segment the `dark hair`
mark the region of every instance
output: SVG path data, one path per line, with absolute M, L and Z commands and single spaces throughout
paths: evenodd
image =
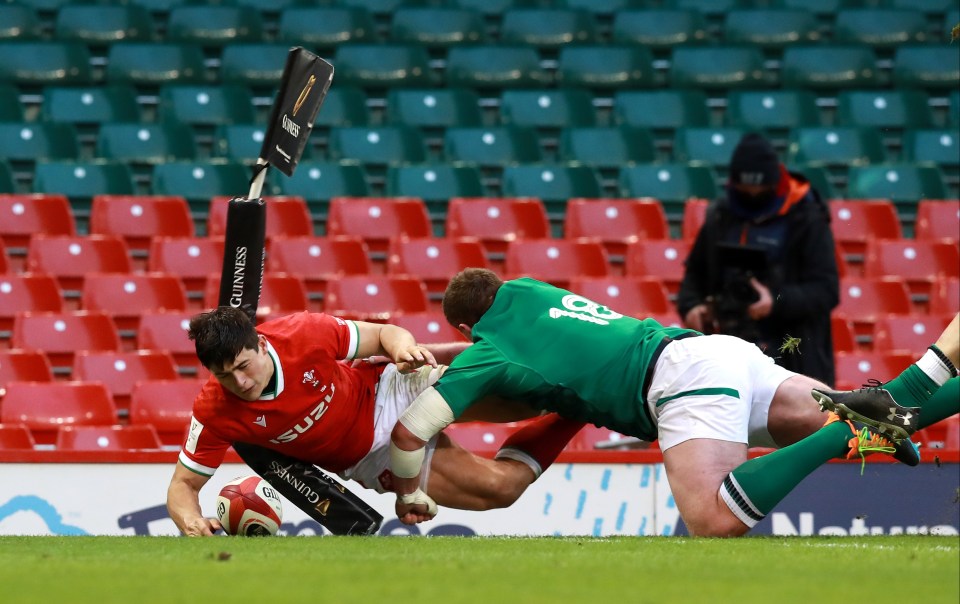
M 201 313 L 191 318 L 187 337 L 195 342 L 196 354 L 202 365 L 208 369 L 217 370 L 233 362 L 244 349 L 256 349 L 258 345 L 258 335 L 248 315 L 240 309 L 229 307 L 220 307 L 211 311 Z
M 496 294 L 503 282 L 495 273 L 487 269 L 479 268 L 467 268 L 453 277 L 447 287 L 442 302 L 443 312 L 448 322 L 455 327 L 464 324 L 472 328 L 489 308 L 492 304 Z

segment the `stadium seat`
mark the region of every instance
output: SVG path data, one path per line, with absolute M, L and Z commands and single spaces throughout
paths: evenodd
M 98 126 L 109 122 L 140 122 L 140 110 L 134 90 L 127 86 L 113 85 L 107 86 L 73 87 L 49 86 L 44 89 L 42 107 L 43 118 L 48 121 L 69 123 L 80 126 L 93 124 Z
M 216 128 L 213 135 L 214 139 L 213 149 L 215 155 L 235 162 L 253 164 L 260 153 L 265 136 L 266 126 L 262 124 L 226 124 Z M 302 159 L 310 159 L 313 154 L 313 147 L 308 143 L 304 148 Z
M 529 128 L 513 126 L 496 126 L 494 127 L 447 127 L 444 137 L 444 153 L 448 160 L 485 167 L 496 167 L 511 164 L 540 162 L 541 154 L 536 132 Z
M 926 19 L 921 11 L 898 8 L 868 7 L 870 8 L 844 8 L 837 13 L 834 28 L 834 38 L 839 42 L 869 45 L 878 49 L 892 49 L 905 44 L 928 42 Z
M 827 92 L 855 88 L 876 87 L 879 83 L 875 52 L 870 46 L 862 45 L 827 44 L 823 45 L 791 46 L 784 50 L 781 66 L 780 81 L 785 88 L 805 88 Z
M 17 4 L 0 5 L 0 40 L 24 41 L 40 39 L 42 33 L 41 23 L 36 14 L 30 7 Z
M 158 350 L 167 352 L 171 354 L 181 375 L 196 375 L 198 371 L 202 369 L 196 355 L 194 342 L 188 339 L 187 334 L 190 319 L 194 312 L 142 312 L 136 336 L 137 348 L 144 350 Z
M 88 202 L 93 196 L 104 193 L 119 194 L 132 194 L 134 190 L 133 176 L 129 167 L 122 163 L 57 161 L 42 161 L 37 163 L 34 174 L 33 193 L 52 193 L 66 195 L 73 203 L 82 204 Z
M 123 336 L 126 330 L 133 336 L 138 325 L 140 312 L 148 311 L 183 311 L 187 309 L 187 301 L 185 289 L 178 276 L 170 274 L 152 273 L 119 274 L 115 273 L 91 273 L 86 276 L 82 287 L 80 304 L 83 310 L 107 313 L 111 316 Z
M 942 172 L 936 166 L 910 163 L 889 163 L 877 165 L 850 167 L 848 178 L 847 196 L 851 198 L 888 198 L 896 205 L 901 205 L 912 210 L 920 199 L 942 199 L 947 197 L 947 189 Z
M 451 0 L 450 5 L 462 8 L 476 10 L 480 12 L 488 18 L 495 18 L 499 19 L 506 10 L 515 7 L 529 7 L 538 5 L 536 0 Z
M 576 127 L 566 128 L 561 131 L 559 143 L 559 157 L 561 161 L 574 162 L 600 169 L 617 169 L 626 164 L 650 162 L 655 159 L 656 149 L 653 137 L 648 130 L 621 125 L 613 127 Z
M 328 139 L 328 158 L 334 160 L 348 160 L 357 161 L 365 165 L 383 165 L 425 162 L 427 155 L 427 148 L 419 131 L 410 126 L 397 126 L 355 127 L 335 128 L 331 130 Z
M 33 436 L 28 427 L 23 424 L 4 424 L 0 423 L 0 450 L 22 449 L 27 450 L 33 450 L 35 447 L 35 442 Z
M 706 92 L 699 90 L 684 90 L 670 89 L 651 91 L 619 91 L 614 94 L 614 112 L 617 122 L 631 126 L 659 130 L 674 130 L 681 127 L 708 126 L 708 113 Z
M 831 217 L 831 225 L 835 240 L 842 250 L 847 259 L 862 263 L 865 255 L 867 241 L 874 239 L 900 239 L 903 235 L 900 221 L 895 207 L 889 200 L 881 199 L 857 200 L 842 200 L 834 199 L 828 201 Z
M 160 91 L 159 108 L 162 119 L 170 119 L 193 126 L 211 126 L 240 123 L 245 124 L 254 122 L 254 110 L 251 92 L 247 87 L 234 84 L 220 84 L 216 85 L 164 85 Z
M 672 88 L 709 89 L 723 91 L 734 89 L 746 89 L 762 87 L 770 83 L 769 79 L 764 70 L 764 56 L 758 47 L 742 46 L 713 46 L 709 47 L 681 46 L 673 50 L 668 80 Z
M 663 281 L 671 296 L 675 295 L 678 290 L 684 274 L 684 264 L 689 253 L 692 242 L 685 240 L 643 240 L 630 244 L 627 248 L 625 259 L 625 275 L 636 277 L 655 277 Z
M 122 415 L 126 415 L 129 408 L 131 393 L 136 383 L 143 380 L 166 379 L 177 379 L 178 374 L 174 359 L 169 352 L 154 350 L 139 350 L 127 352 L 103 351 L 93 352 L 89 351 L 79 352 L 74 356 L 71 379 L 85 381 L 97 381 L 103 383 L 108 389 L 118 410 Z
M 303 311 L 310 310 L 309 297 L 303 280 L 297 276 L 279 273 L 265 273 L 262 278 L 259 302 L 256 310 L 256 314 L 259 321 Z M 213 308 L 218 306 L 221 281 L 221 275 L 217 273 L 209 276 L 205 290 L 204 299 L 206 308 Z
M 713 168 L 702 164 L 670 163 L 655 163 L 623 167 L 620 173 L 620 186 L 622 195 L 626 197 L 638 197 L 647 196 L 659 199 L 667 211 L 668 216 L 682 213 L 682 206 L 691 198 L 714 199 L 718 193 L 717 185 L 718 177 Z
M 0 192 L 14 192 L 16 188 L 14 182 L 13 172 L 9 163 L 5 160 L 0 160 Z
M 386 175 L 385 191 L 388 196 L 401 197 L 415 197 L 421 199 L 430 207 L 442 210 L 450 198 L 464 196 L 480 196 L 484 194 L 484 190 L 480 171 L 477 167 L 442 163 L 431 164 L 394 166 L 389 166 Z
M 930 297 L 929 304 L 929 310 L 931 314 L 950 315 L 955 314 L 960 306 L 960 279 L 952 278 L 954 279 L 944 279 L 935 285 Z
M 96 144 L 96 157 L 111 161 L 118 161 L 131 164 L 157 164 L 179 160 L 193 160 L 197 155 L 197 148 L 192 129 L 185 125 L 171 121 L 159 124 L 139 123 L 105 123 L 100 126 Z
M 6 248 L 3 243 L 2 237 L 0 240 L 0 274 L 5 274 L 10 272 L 10 261 L 8 260 Z
M 646 278 L 634 277 L 611 276 L 607 277 L 575 278 L 569 281 L 569 290 L 624 315 L 642 319 L 654 314 L 664 314 L 674 310 L 664 283 L 659 278 L 651 277 Z
M 362 197 L 370 193 L 363 168 L 357 162 L 336 162 L 302 161 L 293 176 L 278 179 L 278 190 L 282 195 L 300 197 L 306 200 L 311 207 L 323 208 L 333 198 L 344 196 Z
M 54 377 L 51 365 L 45 353 L 39 350 L 7 349 L 0 349 L 0 402 L 5 392 L 6 384 L 13 381 L 26 381 L 39 382 L 52 381 Z
M 345 275 L 362 275 L 372 273 L 368 247 L 359 237 L 347 236 L 315 237 L 316 236 L 284 237 L 277 236 L 270 239 L 267 261 L 267 271 L 274 272 L 287 273 L 301 278 L 311 299 L 322 298 L 327 282 Z
M 153 237 L 193 237 L 195 233 L 193 220 L 186 200 L 178 196 L 128 196 L 98 195 L 93 198 L 91 209 L 89 229 L 91 234 L 116 235 L 124 239 L 131 253 L 145 255 L 149 248 Z
M 564 236 L 571 239 L 582 238 L 592 238 L 600 241 L 611 256 L 623 257 L 627 245 L 641 239 L 667 239 L 669 235 L 669 228 L 664 211 L 658 200 L 651 198 L 621 199 L 591 199 L 575 198 L 568 200 L 564 222 Z
M 41 160 L 67 160 L 76 158 L 80 152 L 77 130 L 70 124 L 43 122 L 28 123 L 24 122 L 0 123 L 0 156 L 16 164 L 22 162 L 31 163 Z
M 934 343 L 941 333 L 945 330 L 951 319 L 949 315 L 936 315 L 915 314 L 911 315 L 879 317 L 875 324 L 872 344 L 875 351 L 906 351 L 918 358 L 923 355 L 927 348 Z
M 312 221 L 309 209 L 306 202 L 303 198 L 295 196 L 264 197 L 264 203 L 266 210 L 266 236 L 268 241 L 274 237 L 283 236 L 287 237 L 310 236 L 314 234 Z M 207 216 L 207 236 L 218 237 L 225 237 L 230 197 L 222 196 L 215 196 L 210 199 Z
M 820 113 L 816 103 L 816 95 L 810 90 L 755 90 L 751 91 L 733 90 L 727 96 L 726 120 L 729 125 L 747 129 L 770 131 L 786 131 L 794 128 L 819 126 L 821 122 Z
M 283 9 L 280 14 L 278 26 L 278 39 L 289 44 L 294 44 L 306 47 L 327 50 L 335 49 L 339 44 L 367 42 L 372 41 L 376 34 L 376 26 L 369 12 L 364 7 L 324 6 L 305 6 L 295 5 Z
M 14 85 L 0 82 L 0 122 L 19 122 L 24 119 L 23 110 L 19 98 L 19 91 Z M 5 9 L 11 5 L 4 5 Z
M 147 271 L 176 275 L 182 282 L 188 299 L 197 298 L 203 290 L 208 276 L 223 269 L 224 239 L 220 237 L 197 237 L 193 236 L 173 237 L 158 236 L 151 239 L 148 255 Z
M 841 125 L 867 127 L 884 129 L 899 128 L 917 128 L 928 127 L 932 120 L 928 94 L 919 90 L 909 89 L 905 90 L 878 90 L 874 91 L 854 90 L 841 90 L 837 95 L 837 122 Z
M 946 241 L 904 240 L 870 240 L 867 244 L 864 266 L 864 276 L 869 277 L 897 276 L 904 280 L 914 299 L 926 300 L 935 283 L 949 277 L 960 277 L 960 251 L 955 243 Z
M 54 25 L 54 35 L 56 40 L 76 40 L 92 45 L 105 45 L 124 40 L 149 41 L 155 36 L 154 22 L 147 8 L 137 5 L 112 6 L 108 5 L 90 5 L 67 3 L 56 14 Z
M 821 34 L 816 16 L 809 10 L 794 8 L 770 7 L 768 8 L 738 8 L 726 14 L 723 26 L 724 39 L 726 43 L 757 46 L 768 51 L 780 51 L 790 45 L 818 42 Z
M 524 239 L 511 241 L 506 248 L 504 270 L 508 278 L 529 277 L 550 283 L 562 288 L 569 289 L 570 280 L 577 277 L 603 277 L 608 275 L 609 271 L 607 255 L 603 247 L 599 242 L 587 240 L 547 239 Z
M 152 425 L 156 430 L 163 445 L 167 446 L 182 445 L 191 419 L 193 402 L 207 380 L 182 378 L 175 380 L 159 380 L 145 381 L 135 384 L 131 397 L 129 420 L 130 425 Z
M 401 237 L 392 239 L 389 244 L 387 260 L 387 274 L 396 275 L 410 275 L 423 281 L 431 298 L 439 300 L 442 296 L 450 279 L 460 271 L 468 267 L 489 268 L 483 245 L 475 238 L 409 238 Z
M 476 45 L 472 46 L 457 46 L 450 49 L 447 60 L 445 78 L 447 86 L 479 89 L 527 88 L 542 86 L 550 82 L 550 76 L 540 65 L 540 59 L 535 48 L 528 46 L 494 45 Z
M 656 51 L 667 51 L 675 47 L 701 43 L 707 40 L 709 36 L 706 21 L 700 12 L 695 10 L 645 7 L 620 10 L 614 14 L 611 35 L 613 43 L 632 44 Z
M 857 338 L 852 322 L 843 315 L 836 313 L 831 313 L 831 331 L 833 347 L 834 352 L 855 352 L 858 348 Z
M 540 90 L 507 90 L 502 93 L 500 100 L 500 111 L 502 123 L 539 128 L 551 128 L 555 129 L 580 126 L 593 126 L 595 119 L 591 93 L 583 89 L 573 88 L 572 89 Z
M 595 41 L 598 36 L 596 25 L 592 15 L 587 11 L 583 10 L 560 8 L 510 8 L 503 13 L 499 31 L 501 40 L 504 44 L 529 46 L 545 49 L 556 49 L 569 44 L 583 44 Z
M 69 202 L 64 195 L 29 195 L 0 194 L 0 237 L 10 253 L 11 248 L 18 248 L 19 253 L 24 253 L 32 235 L 60 235 L 71 236 L 76 235 L 76 224 Z
M 825 166 L 806 165 L 800 167 L 792 166 L 788 166 L 788 169 L 802 172 L 812 186 L 820 195 L 824 199 L 834 199 L 842 197 L 838 192 L 837 188 L 834 184 L 834 179 Z
M 56 450 L 73 451 L 129 451 L 162 449 L 162 445 L 155 429 L 152 425 L 114 425 L 112 426 L 63 426 L 58 429 L 55 444 Z
M 717 17 L 730 12 L 741 4 L 740 0 L 665 0 L 663 5 L 671 7 L 696 10 L 710 17 Z
M 244 42 L 259 41 L 263 35 L 262 20 L 253 7 L 221 5 L 215 6 L 191 5 L 183 5 L 171 8 L 168 16 L 165 39 L 172 42 L 185 43 L 192 43 L 207 47 L 217 47 Z
M 406 87 L 411 88 L 432 85 L 436 83 L 430 66 L 428 53 L 423 46 L 412 44 L 366 44 L 338 45 L 334 62 L 337 70 L 337 77 L 341 82 L 366 88 L 375 88 L 388 89 L 396 87 Z
M 56 277 L 65 295 L 73 297 L 80 290 L 87 273 L 118 273 L 131 274 L 132 266 L 129 250 L 121 237 L 106 235 L 68 236 L 40 235 L 31 238 L 27 251 L 26 269 L 32 272 L 45 273 Z
M 324 312 L 337 316 L 350 319 L 373 321 L 387 321 L 394 313 L 419 313 L 428 311 L 428 298 L 424 283 L 417 278 L 405 276 L 379 275 L 350 275 L 329 281 L 324 298 Z
M 937 164 L 941 169 L 955 173 L 960 169 L 960 135 L 957 131 L 946 128 L 938 129 L 907 130 L 902 138 L 903 158 L 908 161 L 917 162 L 932 162 Z
M 919 240 L 928 240 L 949 239 L 955 242 L 960 241 L 960 200 L 919 200 L 917 207 L 917 212 L 915 226 L 915 237 Z
M 893 81 L 896 86 L 906 88 L 916 88 L 944 93 L 956 89 L 960 82 L 960 54 L 956 53 L 949 45 L 930 45 L 898 46 L 893 60 Z
M 6 82 L 20 86 L 69 85 L 84 85 L 92 82 L 91 53 L 84 44 L 77 42 L 55 41 L 32 41 L 8 40 L 0 42 L 0 54 L 4 59 L 0 64 L 0 83 Z
M 441 312 L 428 312 L 418 313 L 408 313 L 394 314 L 391 318 L 391 324 L 401 327 L 409 331 L 419 343 L 431 343 L 462 342 L 468 340 L 461 333 L 448 323 Z
M 650 447 L 650 443 L 639 441 L 633 437 L 627 436 L 612 430 L 591 424 L 587 424 L 571 439 L 565 450 L 580 451 L 640 449 Z
M 389 123 L 402 124 L 424 128 L 476 127 L 481 125 L 482 120 L 479 94 L 472 89 L 451 87 L 446 88 L 405 90 L 395 89 L 389 91 L 386 98 L 386 116 Z M 328 111 L 326 102 L 324 106 L 324 112 Z
M 692 242 L 696 237 L 705 220 L 707 211 L 710 201 L 705 199 L 689 199 L 684 206 L 681 222 L 681 239 Z
M 886 151 L 879 131 L 873 128 L 843 127 L 819 127 L 817 128 L 797 128 L 792 131 L 789 146 L 789 162 L 810 165 L 847 166 L 880 163 L 886 161 Z
M 106 387 L 99 382 L 56 381 L 52 382 L 13 382 L 7 385 L 7 393 L 0 408 L 0 420 L 3 424 L 20 423 L 29 428 L 38 444 L 51 444 L 54 440 L 59 427 L 69 425 L 113 425 L 118 422 L 117 411 Z
M 228 195 L 237 196 L 246 196 L 250 175 L 244 165 L 219 160 L 170 162 L 157 165 L 153 170 L 152 191 L 156 195 L 183 196 L 193 208 L 203 208 L 212 197 Z
M 650 51 L 644 47 L 632 46 L 589 45 L 591 46 L 565 46 L 560 50 L 557 74 L 557 84 L 561 86 L 579 87 L 596 90 L 651 88 L 657 85 L 657 77 L 653 63 L 653 57 Z
M 110 46 L 107 57 L 106 80 L 110 83 L 123 83 L 141 87 L 155 87 L 166 83 L 186 84 L 201 83 L 207 80 L 202 51 L 198 46 L 168 42 L 119 42 Z
M 63 308 L 63 301 L 57 281 L 51 276 L 45 274 L 31 273 L 17 273 L 19 274 L 0 275 L 0 335 L 7 338 L 10 334 L 15 316 L 19 313 L 31 311 L 61 312 Z
M 880 317 L 888 315 L 904 315 L 913 313 L 909 292 L 903 280 L 895 277 L 873 278 L 847 277 L 840 281 L 840 303 L 832 312 L 845 315 L 853 324 L 858 336 L 865 335 L 870 336 L 874 331 L 874 325 Z
M 272 94 L 279 87 L 290 49 L 290 44 L 270 43 L 230 43 L 223 49 L 218 76 L 220 82 L 248 87 L 260 92 Z
M 372 253 L 385 253 L 390 238 L 404 236 L 415 238 L 432 236 L 432 227 L 424 202 L 417 198 L 372 198 L 338 197 L 331 199 L 327 225 L 327 236 L 335 236 L 344 235 L 358 237 L 364 240 Z
M 676 162 L 703 162 L 722 169 L 728 166 L 734 150 L 746 131 L 740 128 L 725 127 L 691 128 L 679 128 L 675 133 L 673 144 L 673 157 Z
M 803 8 L 811 11 L 819 17 L 832 20 L 841 9 L 851 4 L 851 0 L 781 0 L 780 2 L 783 6 L 791 8 Z
M 444 433 L 460 446 L 474 454 L 482 457 L 493 458 L 496 453 L 507 438 L 519 429 L 522 425 L 514 422 L 506 423 L 491 423 L 479 421 L 452 423 L 444 429 Z
M 842 390 L 857 388 L 873 380 L 888 381 L 896 377 L 914 361 L 914 357 L 912 353 L 900 351 L 880 352 L 869 352 L 857 351 L 847 353 L 841 352 L 835 353 L 836 387 Z
M 445 229 L 447 237 L 458 237 L 469 236 L 478 238 L 484 245 L 488 255 L 493 254 L 502 257 L 510 241 L 529 238 L 534 239 L 542 239 L 550 236 L 550 225 L 543 202 L 536 198 L 455 198 L 450 200 L 446 216 Z
M 390 39 L 399 43 L 419 44 L 431 49 L 436 48 L 442 49 L 467 44 L 481 43 L 487 41 L 486 28 L 483 15 L 477 10 L 449 7 L 401 7 L 393 15 L 390 30 Z
M 601 196 L 602 192 L 599 176 L 596 170 L 588 166 L 573 164 L 527 164 L 523 165 L 505 167 L 502 176 L 502 194 L 508 197 L 534 197 L 540 199 L 550 213 L 562 218 L 567 200 L 575 197 L 596 198 Z
M 323 111 L 318 112 L 314 128 L 327 128 L 333 126 L 344 127 L 365 125 L 368 121 L 367 95 L 360 87 L 343 85 L 338 85 L 330 89 L 323 104 Z

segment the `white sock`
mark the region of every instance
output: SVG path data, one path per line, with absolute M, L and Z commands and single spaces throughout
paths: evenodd
M 944 362 L 934 350 L 927 350 L 921 358 L 915 363 L 925 374 L 939 386 L 943 385 L 954 376 L 950 368 Z

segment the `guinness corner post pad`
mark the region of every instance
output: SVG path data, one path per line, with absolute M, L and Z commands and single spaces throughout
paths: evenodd
M 290 51 L 261 151 L 255 165 L 248 196 L 231 199 L 228 206 L 223 266 L 218 304 L 243 309 L 255 323 L 264 269 L 266 221 L 266 206 L 261 194 L 268 168 L 271 164 L 289 177 L 293 174 L 305 147 L 317 114 L 332 81 L 334 69 L 330 63 L 297 46 Z M 244 462 L 310 517 L 337 535 L 363 535 L 375 533 L 383 520 L 381 515 L 337 481 L 314 466 L 257 445 L 234 442 L 234 448 Z

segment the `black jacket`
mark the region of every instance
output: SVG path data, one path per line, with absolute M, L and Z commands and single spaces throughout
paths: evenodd
M 744 219 L 733 212 L 729 198 L 721 199 L 711 205 L 686 262 L 686 271 L 678 293 L 677 305 L 681 318 L 693 307 L 722 290 L 725 270 L 719 265 L 717 245 L 721 242 L 758 244 L 768 250 L 769 265 L 767 277 L 758 279 L 771 290 L 773 305 L 770 316 L 756 323 L 760 336 L 755 342 L 782 367 L 822 380 L 832 386 L 834 382 L 834 363 L 831 330 L 830 312 L 839 302 L 839 279 L 828 207 L 803 176 L 791 173 L 787 193 L 783 195 L 782 213 L 756 219 Z M 801 339 L 797 352 L 779 350 L 788 336 Z

